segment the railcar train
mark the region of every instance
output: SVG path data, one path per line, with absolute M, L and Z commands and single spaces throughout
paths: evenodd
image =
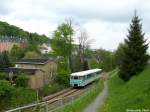
M 96 80 L 101 77 L 102 71 L 102 69 L 90 69 L 92 70 L 88 70 L 74 73 L 70 74 L 70 85 L 73 87 L 83 87 L 88 84 Z

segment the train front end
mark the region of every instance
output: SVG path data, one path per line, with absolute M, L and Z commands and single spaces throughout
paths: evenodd
M 73 87 L 80 87 L 85 86 L 83 84 L 83 80 L 78 76 L 70 76 L 70 85 Z

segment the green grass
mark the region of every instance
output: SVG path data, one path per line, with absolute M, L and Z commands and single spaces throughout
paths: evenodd
M 150 109 L 150 65 L 148 65 L 143 72 L 142 72 L 138 75 L 131 78 L 132 79 L 127 82 L 124 82 L 118 77 L 117 72 L 114 72 L 112 76 L 108 82 L 109 89 L 109 93 L 105 103 L 102 108 L 103 109 L 99 109 L 99 112 L 126 112 L 126 109 Z
M 96 84 L 95 85 L 95 86 L 90 89 L 91 90 L 83 94 L 72 103 L 69 104 L 63 107 L 63 112 L 82 112 L 83 110 L 84 109 L 91 103 L 102 90 L 103 88 L 103 82 L 101 81 Z M 62 109 L 58 111 L 58 112 L 62 112 Z

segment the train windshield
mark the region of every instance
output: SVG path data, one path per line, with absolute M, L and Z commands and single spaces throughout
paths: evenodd
M 78 76 L 74 76 L 73 79 L 78 79 Z

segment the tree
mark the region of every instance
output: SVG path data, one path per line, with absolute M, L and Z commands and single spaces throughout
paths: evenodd
M 120 67 L 119 68 L 120 72 L 119 70 L 119 77 L 125 81 L 129 80 L 132 76 L 137 74 L 142 71 L 147 63 L 148 59 L 147 48 L 148 50 L 148 44 L 146 44 L 146 40 L 144 38 L 144 33 L 142 31 L 142 23 L 141 25 L 139 17 L 136 14 L 136 11 L 135 14 L 132 20 L 132 23 L 130 25 L 130 29 L 128 31 L 127 39 L 125 39 L 125 44 L 128 46 L 124 48 L 124 54 L 122 62 Z
M 124 48 L 127 46 L 123 43 L 120 43 L 117 49 L 114 54 L 114 56 L 115 66 L 119 67 L 121 65 L 124 55 Z
M 90 63 L 90 68 L 92 69 L 99 68 L 99 66 L 97 61 L 94 57 L 93 59 L 91 59 L 89 63 Z
M 11 57 L 13 61 L 14 62 L 24 57 L 25 52 L 24 51 L 22 48 L 16 45 L 14 45 L 11 50 L 10 53 Z
M 36 58 L 40 58 L 41 56 L 37 53 L 34 51 L 28 51 L 25 55 L 24 59 L 25 58 L 32 59 Z
M 113 62 L 114 58 L 113 60 L 114 55 L 113 52 L 108 51 L 104 49 L 99 49 L 95 51 L 95 57 L 99 65 L 99 67 L 106 71 L 110 71 L 110 70 L 114 69 L 114 63 L 113 65 L 114 60 Z
M 81 29 L 80 31 L 80 35 L 78 39 L 79 41 L 79 53 L 80 61 L 81 67 L 80 65 L 81 70 L 86 70 L 83 68 L 89 68 L 87 67 L 88 65 L 86 57 L 86 50 L 88 49 L 91 42 L 91 39 L 90 41 L 87 33 L 86 30 Z
M 28 75 L 24 73 L 20 73 L 18 74 L 17 75 L 16 82 L 16 86 L 21 87 L 27 87 L 28 85 L 29 79 L 29 75 Z
M 12 65 L 10 60 L 9 53 L 5 51 L 1 53 L 0 56 L 0 68 L 6 68 L 11 66 Z
M 68 68 L 69 68 L 71 72 L 72 70 L 70 62 L 71 63 L 70 57 L 73 46 L 72 44 L 73 40 L 71 36 L 72 34 L 73 36 L 73 31 L 74 33 L 72 26 L 70 24 L 66 23 L 61 23 L 63 24 L 59 25 L 56 31 L 54 31 L 53 40 L 52 38 L 51 46 L 54 51 L 54 52 L 57 56 L 61 56 L 65 59 L 68 64 Z
M 4 109 L 9 106 L 10 106 L 11 102 L 12 101 L 10 101 L 14 94 L 15 88 L 12 86 L 11 85 L 8 81 L 4 80 L 0 80 L 0 111 L 3 110 L 4 112 L 3 108 Z
M 8 74 L 3 72 L 0 72 L 0 80 L 6 80 L 8 76 Z

